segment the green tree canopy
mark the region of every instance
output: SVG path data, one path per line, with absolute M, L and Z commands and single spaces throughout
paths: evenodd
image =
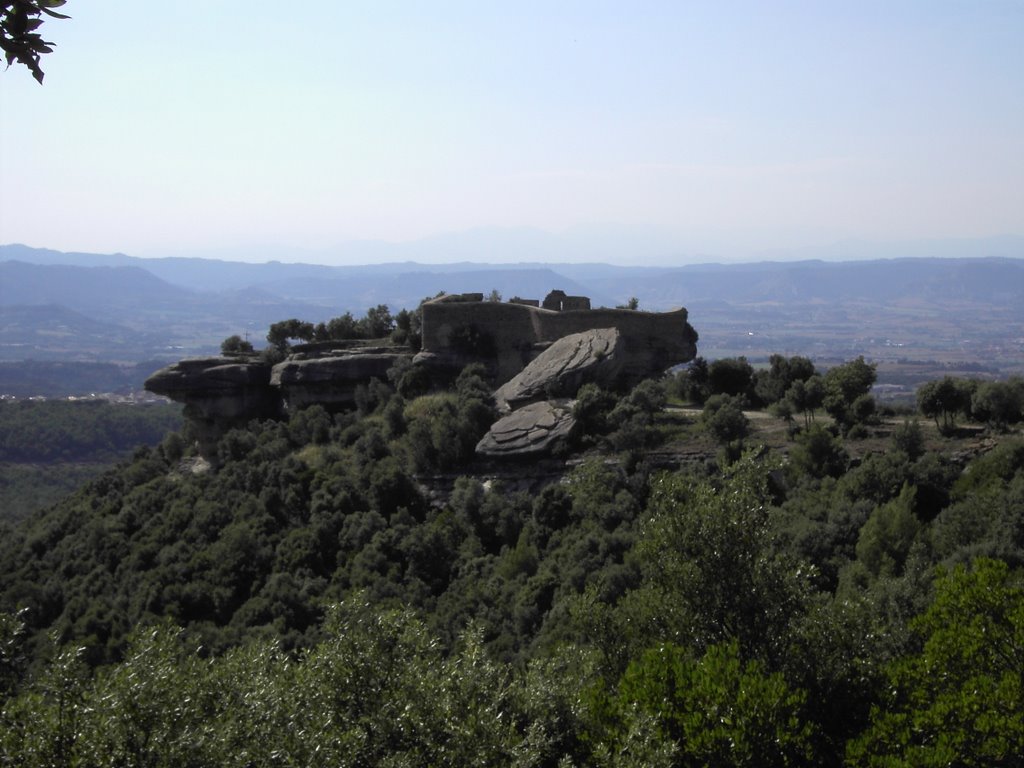
M 754 376 L 754 393 L 758 401 L 765 406 L 775 403 L 782 399 L 790 388 L 796 382 L 805 382 L 815 374 L 814 364 L 808 358 L 800 356 L 787 357 L 779 354 L 772 354 L 769 359 L 769 369 L 757 371 Z
M 793 412 L 803 413 L 805 422 L 805 427 L 809 427 L 814 418 L 814 411 L 823 405 L 825 394 L 824 381 L 820 375 L 814 374 L 805 381 L 797 379 L 790 386 L 786 393 L 785 397 Z
M 383 338 L 389 335 L 395 327 L 394 320 L 387 305 L 382 304 L 369 309 L 366 315 L 360 322 L 361 329 L 365 338 L 376 339 Z
M 848 748 L 848 760 L 852 765 L 919 766 L 1020 766 L 1024 748 L 1024 597 L 1019 574 L 1012 573 L 1002 561 L 978 559 L 970 571 L 962 565 L 939 576 L 932 606 L 912 624 L 923 645 L 920 651 L 894 662 L 889 669 L 889 701 L 873 710 L 871 727 Z
M 721 443 L 727 443 L 739 440 L 746 436 L 749 429 L 749 422 L 743 411 L 737 398 L 726 395 L 714 395 L 706 401 L 701 416 L 701 423 L 716 440 Z
M 1024 404 L 1024 380 L 1016 378 L 1003 382 L 984 382 L 978 385 L 971 398 L 971 412 L 974 417 L 996 429 L 1005 429 L 1008 425 L 1020 422 L 1024 415 L 1022 408 Z
M 917 406 L 922 415 L 935 420 L 937 428 L 948 430 L 955 426 L 955 417 L 959 414 L 968 415 L 971 409 L 971 401 L 976 382 L 946 376 L 939 380 L 933 380 L 922 385 L 917 392 Z
M 254 353 L 254 349 L 252 343 L 236 334 L 225 339 L 221 344 L 221 353 L 225 355 L 242 354 Z
M 754 370 L 745 357 L 740 356 L 736 358 L 720 358 L 711 363 L 708 369 L 708 383 L 711 394 L 724 394 L 734 396 L 743 396 L 748 394 L 752 386 Z
M 866 405 L 872 387 L 876 380 L 876 366 L 865 362 L 862 355 L 856 359 L 829 369 L 824 376 L 825 397 L 823 403 L 826 410 L 846 432 L 854 425 L 863 421 L 865 415 L 873 415 L 873 408 Z
M 298 339 L 302 341 L 313 341 L 315 333 L 315 328 L 313 324 L 292 318 L 287 320 L 277 322 L 271 325 L 266 338 L 270 344 L 280 349 L 287 348 L 290 339 Z
M 622 721 L 621 750 L 628 753 L 649 739 L 668 743 L 674 755 L 673 765 L 722 767 L 742 765 L 765 765 L 794 766 L 815 764 L 813 744 L 814 728 L 800 712 L 806 696 L 789 688 L 781 674 L 768 674 L 758 661 L 743 662 L 736 641 L 710 646 L 701 659 L 694 661 L 684 649 L 670 643 L 650 649 L 630 665 L 620 682 L 616 708 Z

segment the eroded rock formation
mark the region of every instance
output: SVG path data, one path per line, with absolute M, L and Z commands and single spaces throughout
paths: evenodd
M 565 400 L 552 400 L 528 404 L 494 423 L 487 434 L 481 439 L 476 448 L 477 454 L 490 458 L 529 458 L 550 453 L 555 446 L 570 438 L 576 423 L 572 410 L 572 402 Z
M 199 444 L 200 454 L 209 459 L 215 458 L 217 441 L 228 430 L 256 418 L 270 418 L 280 415 L 281 403 L 279 391 L 270 386 L 271 365 L 254 358 L 209 357 L 181 360 L 154 373 L 145 382 L 145 389 L 185 404 L 183 414 L 190 424 Z
M 495 396 L 502 408 L 513 412 L 495 423 L 476 449 L 481 455 L 491 457 L 534 456 L 550 451 L 553 445 L 569 437 L 574 426 L 571 399 L 585 382 L 623 389 L 695 357 L 697 334 L 688 322 L 685 308 L 667 313 L 650 313 L 624 309 L 589 309 L 589 299 L 553 290 L 542 302 L 517 298 L 507 303 L 484 301 L 482 294 L 460 294 L 439 298 L 422 304 L 422 350 L 414 362 L 443 377 L 477 361 L 485 364 L 499 388 Z M 218 357 L 183 360 L 157 372 L 146 381 L 146 389 L 185 404 L 184 413 L 197 436 L 201 454 L 215 463 L 217 441 L 227 430 L 256 418 L 277 418 L 285 411 L 318 404 L 331 408 L 354 406 L 357 387 L 373 378 L 386 379 L 389 368 L 411 354 L 395 348 L 352 347 L 350 343 L 321 342 L 296 348 L 288 359 L 273 366 L 256 356 Z
M 215 464 L 217 440 L 231 428 L 243 425 L 253 419 L 278 418 L 285 412 L 318 403 L 332 409 L 354 406 L 356 388 L 374 378 L 386 380 L 388 370 L 400 358 L 410 358 L 410 352 L 384 348 L 364 348 L 342 352 L 328 352 L 325 357 L 306 358 L 306 352 L 272 366 L 256 356 L 186 359 L 156 371 L 145 383 L 146 389 L 184 404 L 184 415 L 196 436 L 201 455 Z

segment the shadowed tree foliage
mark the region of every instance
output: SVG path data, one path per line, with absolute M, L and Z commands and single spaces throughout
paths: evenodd
M 917 408 L 923 416 L 934 419 L 937 428 L 948 431 L 954 428 L 956 415 L 966 416 L 970 414 L 972 396 L 978 382 L 946 376 L 941 379 L 925 383 L 917 391 Z
M 236 334 L 225 339 L 221 344 L 221 353 L 225 355 L 252 354 L 254 350 L 252 343 Z
M 858 765 L 915 766 L 1019 766 L 1024 752 L 1024 641 L 1024 595 L 1019 576 L 1010 572 L 1004 562 L 981 559 L 969 570 L 960 566 L 939 576 L 935 597 L 927 611 L 913 622 L 913 628 L 924 646 L 888 666 L 889 685 L 884 701 L 872 709 L 871 726 L 848 749 L 849 763 Z
M 966 440 L 928 440 L 924 454 L 915 435 L 902 434 L 845 449 L 836 429 L 812 425 L 790 441 L 770 419 L 754 423 L 772 442 L 728 464 L 713 459 L 697 425 L 666 419 L 662 383 L 649 380 L 618 399 L 592 387 L 580 394 L 581 423 L 608 431 L 573 454 L 501 467 L 473 455 L 476 438 L 496 418 L 481 368 L 469 368 L 447 389 L 419 394 L 400 366 L 389 379 L 360 386 L 353 411 L 333 413 L 314 405 L 278 421 L 255 421 L 226 433 L 217 446 L 219 467 L 203 472 L 179 434 L 136 454 L 53 507 L 15 525 L 0 524 L 0 764 L 75 766 L 470 765 L 527 766 L 1012 764 L 1019 753 L 1020 571 L 1024 564 L 1024 452 L 1019 439 L 990 435 L 981 454 L 963 452 Z M 62 444 L 34 403 L 0 407 L 46 451 Z M 698 436 L 679 454 L 648 450 L 645 434 Z M 931 592 L 938 564 L 966 566 L 958 587 Z M 999 558 L 1000 573 L 969 581 L 990 568 L 978 556 Z M 720 411 L 735 400 L 716 395 L 708 411 Z
M 374 339 L 378 339 L 386 337 L 393 331 L 395 326 L 394 321 L 387 305 L 378 305 L 368 310 L 366 315 L 360 322 L 361 329 L 365 338 Z
M 42 54 L 52 53 L 54 43 L 44 40 L 39 32 L 44 20 L 43 15 L 64 20 L 70 17 L 53 10 L 64 5 L 67 0 L 3 0 L 0 4 L 0 47 L 3 51 L 7 66 L 16 62 L 27 67 L 41 85 L 45 76 L 40 66 Z
M 1014 377 L 1005 382 L 981 382 L 973 392 L 970 405 L 972 416 L 997 430 L 1005 430 L 1009 425 L 1019 423 L 1024 416 L 1024 379 Z
M 769 369 L 757 371 L 754 375 L 754 384 L 753 389 L 756 400 L 762 405 L 770 405 L 783 399 L 793 384 L 797 382 L 805 382 L 815 374 L 815 369 L 813 364 L 808 358 L 800 356 L 786 357 L 782 355 L 774 354 L 769 357 Z
M 825 394 L 824 379 L 819 375 L 815 374 L 805 381 L 797 380 L 792 383 L 786 393 L 785 399 L 794 413 L 801 413 L 804 417 L 805 428 L 810 426 L 814 419 L 814 412 L 823 405 Z
M 288 320 L 278 322 L 271 325 L 268 331 L 267 340 L 271 345 L 280 349 L 287 349 L 290 339 L 296 339 L 307 342 L 313 340 L 315 335 L 315 328 L 313 324 L 292 318 Z
M 754 369 L 743 356 L 736 358 L 723 358 L 713 361 L 708 368 L 708 383 L 710 394 L 722 394 L 736 397 L 747 396 L 752 392 Z
M 332 318 L 325 323 L 318 323 L 315 329 L 315 339 L 319 341 L 342 340 L 360 338 L 361 334 L 360 324 L 349 311 L 343 315 Z
M 740 403 L 737 398 L 726 395 L 713 395 L 705 402 L 701 417 L 701 423 L 716 440 L 723 444 L 741 440 L 747 435 L 749 428 L 749 422 L 742 410 Z
M 914 462 L 925 453 L 925 444 L 923 431 L 919 422 L 914 418 L 913 420 L 904 420 L 902 424 L 894 429 L 892 435 L 892 444 L 895 449 L 904 453 Z
M 814 424 L 796 437 L 795 444 L 790 452 L 790 464 L 797 476 L 808 476 L 821 479 L 827 476 L 838 477 L 844 473 L 848 463 L 848 457 L 840 439 L 819 424 Z
M 703 403 L 710 394 L 709 381 L 709 367 L 705 358 L 698 356 L 691 361 L 687 367 L 676 374 L 674 381 L 674 386 L 677 396 L 684 401 L 689 401 L 699 405 Z
M 876 380 L 876 366 L 865 362 L 862 356 L 857 359 L 829 369 L 824 376 L 824 407 L 846 434 L 853 426 L 867 422 L 874 414 L 874 402 L 869 393 Z

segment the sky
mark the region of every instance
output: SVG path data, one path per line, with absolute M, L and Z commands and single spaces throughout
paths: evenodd
M 764 252 L 796 252 L 845 240 L 904 241 L 1024 235 L 1024 0 L 813 2 L 549 2 L 347 2 L 68 0 L 66 21 L 47 20 L 41 31 L 57 47 L 43 59 L 44 86 L 18 65 L 0 73 L 0 243 L 141 256 L 218 255 L 250 260 L 359 261 L 358 241 L 412 242 L 456 233 L 481 232 L 481 242 L 523 232 L 606 246 L 601 256 L 612 262 L 737 260 Z

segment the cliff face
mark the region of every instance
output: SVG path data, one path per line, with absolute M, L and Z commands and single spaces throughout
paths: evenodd
M 664 314 L 622 309 L 575 309 L 590 305 L 586 297 L 557 296 L 555 291 L 544 302 L 562 309 L 552 310 L 519 301 L 505 303 L 485 301 L 480 293 L 447 296 L 422 304 L 422 351 L 413 361 L 442 377 L 456 373 L 470 363 L 483 362 L 500 388 L 495 395 L 505 412 L 553 397 L 573 398 L 581 385 L 592 381 L 606 388 L 625 388 L 695 357 L 697 334 L 688 322 L 685 308 Z M 273 366 L 256 356 L 185 359 L 154 373 L 146 382 L 146 389 L 185 404 L 184 413 L 197 437 L 201 454 L 215 464 L 217 440 L 229 429 L 255 418 L 279 418 L 284 412 L 317 404 L 336 409 L 354 406 L 356 388 L 374 378 L 385 380 L 392 365 L 411 356 L 407 351 L 386 347 L 334 348 L 307 344 L 286 360 Z M 496 455 L 512 455 L 527 445 L 529 452 L 542 451 L 571 430 L 571 403 L 562 403 L 537 410 L 545 415 L 534 429 L 530 423 L 532 411 L 519 415 L 492 435 L 492 444 L 481 452 Z
M 318 403 L 327 407 L 347 407 L 355 404 L 355 388 L 373 378 L 387 381 L 388 371 L 398 360 L 412 355 L 392 350 L 374 349 L 339 355 L 301 360 L 288 360 L 273 366 L 269 384 L 280 389 L 283 400 L 290 410 Z

